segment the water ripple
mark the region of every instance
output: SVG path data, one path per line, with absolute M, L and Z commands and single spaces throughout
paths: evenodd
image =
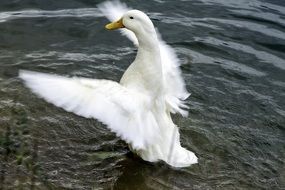
M 270 3 L 262 1 L 256 0 L 251 0 L 250 2 L 246 0 L 238 0 L 240 1 L 232 0 L 198 0 L 205 4 L 210 5 L 220 5 L 223 7 L 227 7 L 232 9 L 247 10 L 252 10 L 259 11 L 266 10 L 270 11 L 275 10 L 273 11 L 278 11 L 279 14 L 281 14 L 285 15 L 285 7 L 280 5 Z
M 283 28 L 285 27 L 285 21 L 282 16 L 272 13 L 256 12 L 244 10 L 232 10 L 233 14 L 234 13 L 236 14 L 234 16 L 239 18 L 243 18 L 247 20 L 250 20 L 265 24 L 265 23 L 272 24 L 276 25 Z
M 244 52 L 245 53 L 253 54 L 255 56 L 260 60 L 263 62 L 269 63 L 274 65 L 274 66 L 283 70 L 285 70 L 285 60 L 279 57 L 264 51 L 260 51 L 255 49 L 252 47 L 247 45 L 229 41 L 224 41 L 216 38 L 210 37 L 203 38 L 197 37 L 195 37 L 195 40 L 200 41 L 214 45 L 221 46 L 227 48 L 233 49 Z
M 267 74 L 261 71 L 255 69 L 246 65 L 230 60 L 228 60 L 220 58 L 214 58 L 195 51 L 190 50 L 185 48 L 177 48 L 179 51 L 180 52 L 187 55 L 191 55 L 191 56 L 193 63 L 201 63 L 215 65 L 223 67 L 223 68 L 239 72 L 244 73 L 251 75 L 260 77 L 264 76 L 268 75 Z
M 285 33 L 282 31 L 268 27 L 268 26 L 251 22 L 247 21 L 245 21 L 229 19 L 211 18 L 204 18 L 202 19 L 196 19 L 199 20 L 209 22 L 214 22 L 223 24 L 228 25 L 232 25 L 238 28 L 241 28 L 247 30 L 253 31 L 259 33 L 260 33 L 269 37 L 274 37 L 280 39 L 285 40 Z
M 72 9 L 54 10 L 50 11 L 46 10 L 32 10 L 34 9 L 28 10 L 12 11 L 4 12 L 0 12 L 0 22 L 6 22 L 10 20 L 16 19 L 29 18 L 46 18 L 65 17 L 99 17 L 103 15 L 97 10 L 99 9 L 95 8 L 79 8 L 77 9 Z

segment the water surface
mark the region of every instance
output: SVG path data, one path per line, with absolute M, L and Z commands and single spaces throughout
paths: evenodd
M 174 121 L 180 127 L 182 145 L 196 153 L 199 158 L 199 163 L 188 168 L 174 169 L 163 163 L 152 164 L 144 162 L 130 154 L 127 145 L 96 120 L 83 118 L 55 107 L 32 94 L 17 77 L 19 69 L 23 69 L 69 76 L 78 76 L 94 78 L 103 78 L 119 81 L 120 77 L 136 55 L 136 50 L 129 41 L 114 31 L 106 31 L 103 26 L 108 22 L 99 12 L 95 5 L 101 1 L 85 0 L 37 1 L 0 1 L 0 126 L 1 160 L 0 189 L 143 189 L 201 189 L 285 189 L 285 2 L 275 0 L 188 0 L 172 1 L 152 0 L 124 1 L 131 7 L 145 11 L 150 16 L 165 40 L 174 47 L 182 62 L 182 70 L 188 89 L 193 95 L 186 101 L 190 107 L 189 117 L 185 118 L 175 114 Z

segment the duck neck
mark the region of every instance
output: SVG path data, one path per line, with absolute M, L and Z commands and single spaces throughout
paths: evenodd
M 159 44 L 157 36 L 155 31 L 153 27 L 153 30 L 149 31 L 144 31 L 137 34 L 136 34 L 139 44 L 137 55 L 135 61 L 139 61 L 139 62 L 144 64 L 144 66 L 149 66 L 153 67 L 154 66 L 159 67 L 160 71 L 161 69 L 161 61 Z
M 136 58 L 134 62 L 135 65 L 138 70 L 144 81 L 145 87 L 145 89 L 152 91 L 152 93 L 159 93 L 162 82 L 163 84 L 162 72 L 162 68 L 161 61 L 159 44 L 157 36 L 155 31 L 150 31 L 152 32 L 147 32 L 141 33 L 137 35 L 139 46 Z
M 139 42 L 139 46 L 138 51 L 151 53 L 157 57 L 161 58 L 160 57 L 160 53 L 158 41 L 157 36 L 155 30 L 152 31 L 144 32 L 137 34 L 138 42 Z

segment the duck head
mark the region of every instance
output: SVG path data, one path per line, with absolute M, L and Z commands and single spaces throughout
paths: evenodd
M 126 28 L 130 30 L 136 34 L 137 35 L 138 35 L 142 33 L 151 33 L 155 31 L 154 27 L 152 22 L 146 14 L 141 11 L 137 10 L 131 10 L 127 12 L 119 19 L 120 20 L 107 24 L 105 27 L 106 29 L 111 30 L 122 28 Z

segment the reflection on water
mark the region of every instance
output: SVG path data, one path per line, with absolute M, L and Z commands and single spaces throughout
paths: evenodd
M 127 145 L 97 121 L 80 117 L 57 108 L 38 98 L 25 88 L 17 76 L 19 69 L 24 69 L 70 76 L 81 76 L 95 78 L 105 78 L 118 81 L 126 68 L 134 58 L 136 51 L 132 44 L 115 32 L 104 31 L 105 20 L 97 10 L 96 5 L 99 1 L 79 0 L 63 1 L 56 2 L 36 1 L 38 2 L 22 1 L 0 2 L 0 150 L 1 154 L 0 167 L 0 189 L 150 189 L 285 189 L 285 76 L 285 34 L 284 30 L 285 3 L 278 1 L 261 0 L 247 1 L 220 0 L 170 1 L 126 1 L 132 7 L 147 11 L 165 40 L 174 47 L 183 63 L 182 68 L 187 87 L 192 94 L 188 101 L 190 108 L 189 118 L 174 116 L 174 120 L 180 128 L 182 145 L 198 154 L 199 163 L 188 168 L 178 169 L 171 168 L 163 163 L 147 163 L 130 153 Z

